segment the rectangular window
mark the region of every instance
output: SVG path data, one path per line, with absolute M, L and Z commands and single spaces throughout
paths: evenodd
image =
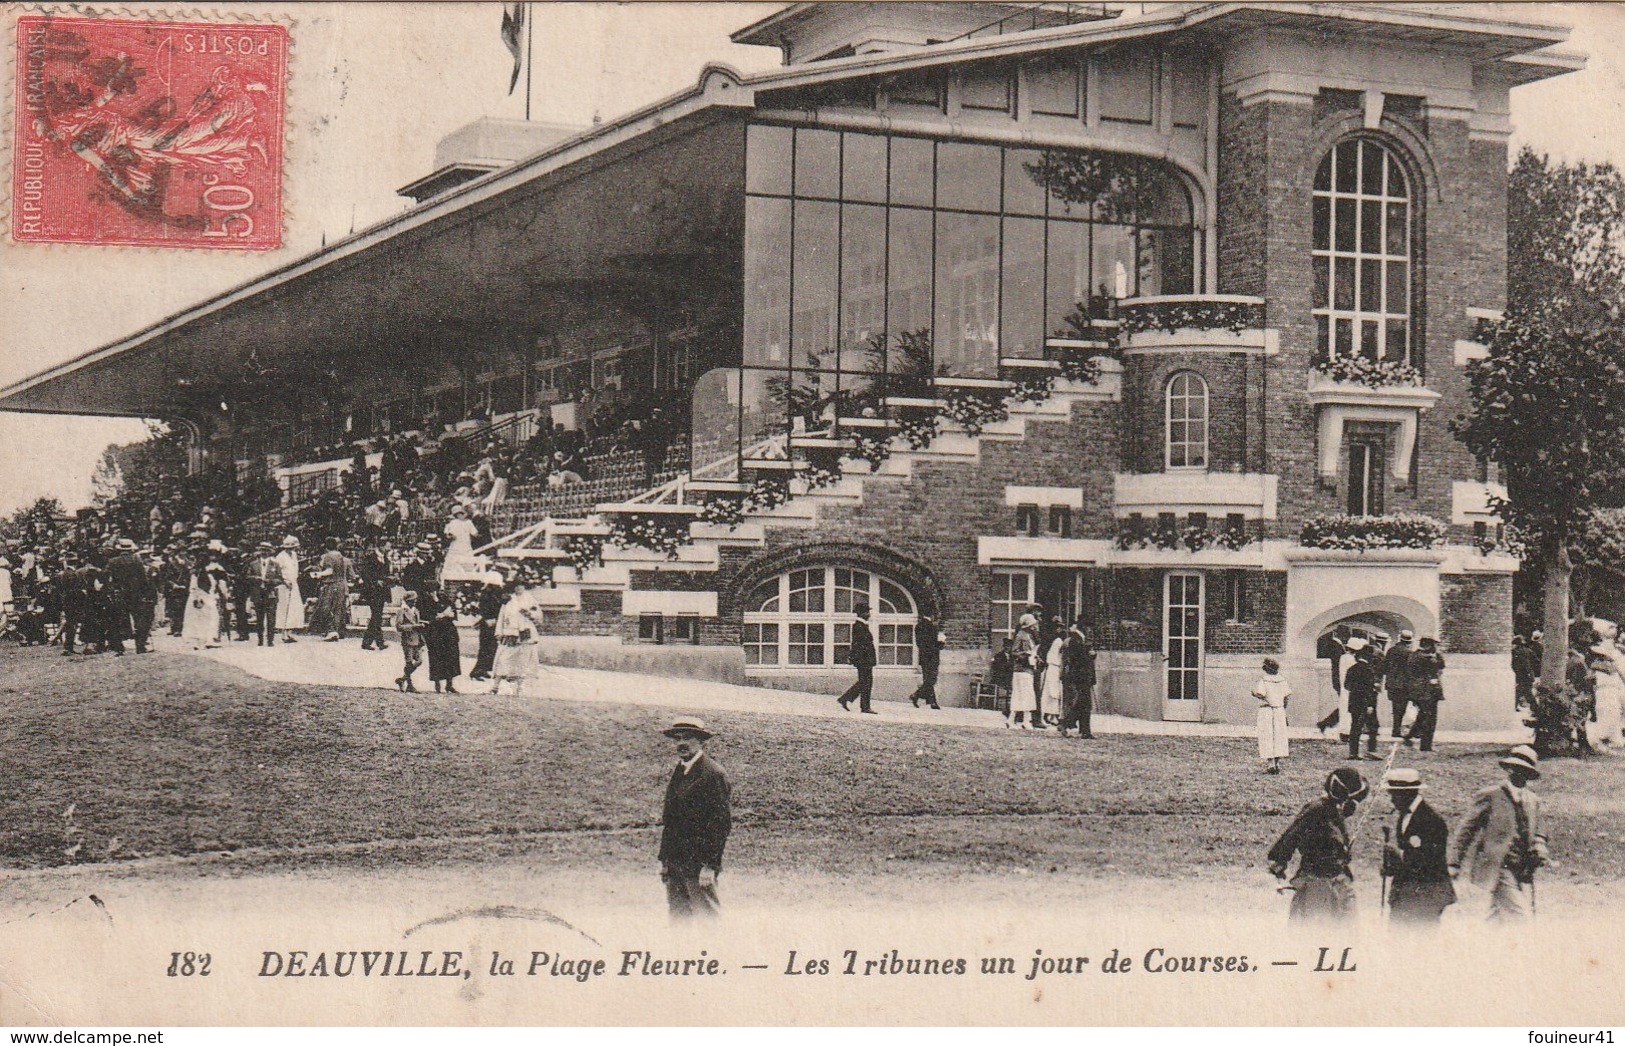
M 1250 623 L 1254 620 L 1248 572 L 1239 570 L 1226 572 L 1227 620 L 1238 623 Z
M 949 374 L 989 376 L 997 372 L 998 344 L 999 244 L 999 219 L 992 215 L 937 213 L 934 345 L 937 367 L 947 366 Z
M 1040 166 L 1044 155 L 1041 151 L 1012 149 L 1004 151 L 1004 209 L 1007 213 L 1040 216 L 1045 215 L 1047 193 L 1041 181 L 1034 177 L 1028 168 Z
M 835 203 L 799 200 L 795 200 L 793 270 L 793 336 L 795 351 L 791 365 L 796 368 L 836 369 L 836 315 L 840 205 Z
M 841 285 L 841 370 L 846 371 L 866 371 L 870 362 L 868 354 L 872 341 L 886 332 L 886 248 L 887 220 L 885 207 L 849 204 L 842 207 L 842 227 L 840 279 Z
M 911 666 L 914 662 L 914 626 L 909 624 L 882 624 L 878 627 L 876 639 L 878 665 L 885 666 Z
M 742 639 L 747 665 L 776 665 L 780 664 L 779 624 L 745 624 L 742 628 Z
M 1111 121 L 1148 124 L 1153 120 L 1153 95 L 1156 78 L 1156 60 L 1153 54 L 1124 48 L 1097 56 L 1100 86 L 1100 110 L 1102 119 Z
M 888 275 L 888 327 L 892 338 L 901 332 L 931 328 L 932 216 L 930 211 L 894 209 L 890 211 Z
M 1087 223 L 1049 221 L 1048 226 L 1048 267 L 1045 330 L 1053 335 L 1066 329 L 1065 318 L 1080 304 L 1088 306 L 1093 295 L 1090 280 L 1091 228 Z
M 1374 441 L 1357 440 L 1349 442 L 1349 457 L 1348 514 L 1354 516 L 1383 515 L 1383 488 L 1384 456 L 1382 444 Z
M 1048 534 L 1069 539 L 1072 535 L 1072 512 L 1070 506 L 1060 505 L 1054 505 L 1049 508 L 1048 517 Z
M 1040 531 L 1040 510 L 1036 504 L 1021 504 L 1016 507 L 1016 531 L 1019 536 L 1037 537 Z
M 976 144 L 946 142 L 938 144 L 937 161 L 940 178 L 935 204 L 940 208 L 978 211 L 996 213 L 1000 210 L 1001 180 L 1003 162 L 1001 150 L 994 146 Z
M 885 203 L 887 191 L 887 139 L 882 136 L 850 133 L 843 136 L 842 171 L 842 197 L 847 200 L 870 203 Z
M 789 625 L 788 642 L 788 665 L 824 665 L 824 651 L 825 626 L 821 623 L 799 624 L 793 623 Z
M 995 571 L 991 577 L 990 610 L 989 627 L 995 642 L 1005 636 L 1013 636 L 1021 616 L 1032 601 L 1033 575 L 1031 570 Z
M 832 656 L 834 664 L 844 664 L 848 662 L 850 653 L 852 626 L 850 622 L 834 624 L 832 633 L 833 645 Z
M 1012 77 L 1008 69 L 986 69 L 966 72 L 962 78 L 960 90 L 960 105 L 967 109 L 1008 113 L 1011 109 L 1014 95 Z
M 644 614 L 639 616 L 638 623 L 638 635 L 639 641 L 659 644 L 664 642 L 663 619 L 661 614 Z
M 1032 110 L 1034 114 L 1077 118 L 1082 114 L 1080 64 L 1074 59 L 1046 59 L 1033 62 L 1027 67 L 1027 81 Z
M 890 170 L 890 199 L 893 204 L 929 207 L 934 205 L 934 149 L 931 140 L 895 137 L 890 140 L 891 155 Z
M 746 153 L 747 192 L 787 195 L 791 192 L 791 167 L 793 132 L 790 128 L 764 125 L 751 125 L 747 130 Z
M 1205 125 L 1209 102 L 1208 70 L 1204 62 L 1190 55 L 1175 55 L 1172 63 L 1173 85 L 1172 114 L 1175 128 L 1198 129 Z
M 794 192 L 798 197 L 837 198 L 839 194 L 841 171 L 840 148 L 840 132 L 802 128 L 796 131 L 794 166 L 795 175 Z
M 752 198 L 746 201 L 745 254 L 745 303 L 744 362 L 748 365 L 786 366 L 788 360 L 790 256 L 790 201 L 786 199 Z
M 1034 218 L 1007 218 L 1003 221 L 1001 326 L 998 347 L 1001 356 L 1039 359 L 1044 357 L 1044 221 Z
M 694 615 L 681 615 L 674 618 L 666 625 L 666 638 L 675 643 L 697 644 L 699 640 L 699 627 L 700 619 Z
M 888 101 L 894 105 L 942 109 L 943 82 L 938 74 L 926 73 L 900 76 L 888 82 Z

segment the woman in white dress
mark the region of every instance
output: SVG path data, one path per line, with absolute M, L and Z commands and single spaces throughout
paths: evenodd
M 210 562 L 206 567 L 200 567 L 194 571 L 188 594 L 188 606 L 183 620 L 182 639 L 190 643 L 193 650 L 219 647 L 219 610 L 218 589 L 226 571 L 217 563 Z
M 443 530 L 449 542 L 445 556 L 442 572 L 444 578 L 460 579 L 475 572 L 478 564 L 474 554 L 473 540 L 478 530 L 470 520 L 467 508 L 459 504 L 451 510 L 452 517 Z
M 498 648 L 491 673 L 493 681 L 492 694 L 500 693 L 504 682 L 512 683 L 515 695 L 522 694 L 537 665 L 537 626 L 532 616 L 535 604 L 529 592 L 510 582 L 508 586 L 507 597 L 500 610 L 495 627 L 498 641 Z
M 1593 619 L 1593 626 L 1599 636 L 1599 642 L 1591 648 L 1594 655 L 1596 721 L 1586 723 L 1587 738 L 1596 749 L 1605 747 L 1614 752 L 1620 751 L 1622 742 L 1621 732 L 1625 722 L 1625 654 L 1617 647 L 1618 625 L 1604 619 Z
M 297 537 L 288 534 L 283 540 L 281 550 L 274 559 L 281 570 L 282 579 L 277 607 L 277 628 L 286 644 L 296 642 L 292 632 L 306 628 L 306 618 L 302 592 L 299 585 L 300 567 L 297 551 L 300 543 Z
M 1041 723 L 1053 718 L 1058 724 L 1063 701 L 1062 668 L 1063 650 L 1065 642 L 1065 628 L 1060 618 L 1052 618 L 1050 633 L 1051 638 L 1044 650 L 1044 670 L 1039 712 Z
M 1007 727 L 1018 727 L 1024 730 L 1031 729 L 1038 710 L 1038 705 L 1034 682 L 1034 671 L 1040 656 L 1037 645 L 1037 620 L 1032 614 L 1023 614 L 1012 651 L 1012 681 L 1010 711 Z
M 1291 694 L 1290 685 L 1279 675 L 1280 665 L 1274 658 L 1265 658 L 1262 663 L 1263 676 L 1254 686 L 1252 693 L 1259 702 L 1257 720 L 1259 757 L 1266 765 L 1265 773 L 1280 774 L 1280 760 L 1289 757 L 1289 745 L 1287 733 L 1287 705 Z

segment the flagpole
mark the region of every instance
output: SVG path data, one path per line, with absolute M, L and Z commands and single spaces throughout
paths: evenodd
M 534 16 L 531 4 L 525 2 L 523 6 L 526 28 L 525 67 L 526 83 L 525 118 L 528 123 L 531 119 L 532 75 Z

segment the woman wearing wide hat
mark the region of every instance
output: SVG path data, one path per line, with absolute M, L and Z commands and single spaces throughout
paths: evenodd
M 1370 793 L 1365 779 L 1352 768 L 1342 767 L 1330 772 L 1323 784 L 1323 795 L 1303 808 L 1268 853 L 1269 871 L 1278 878 L 1287 879 L 1287 870 L 1295 855 L 1300 861 L 1290 881 L 1294 894 L 1289 913 L 1289 919 L 1352 919 L 1356 907 L 1350 867 L 1350 836 L 1345 822 Z

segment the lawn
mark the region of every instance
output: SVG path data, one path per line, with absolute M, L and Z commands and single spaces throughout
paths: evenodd
M 0 649 L 0 808 L 0 863 L 16 868 L 231 850 L 427 839 L 462 840 L 473 848 L 510 835 L 631 831 L 640 838 L 659 818 L 659 796 L 673 757 L 659 730 L 671 716 L 660 709 L 569 701 L 419 694 L 268 683 L 212 661 L 176 654 L 68 660 L 55 651 Z M 998 872 L 1016 867 L 1174 877 L 1217 868 L 1260 868 L 1265 849 L 1332 766 L 1344 765 L 1340 745 L 1298 742 L 1283 776 L 1261 776 L 1248 739 L 1114 736 L 1084 743 L 1043 735 L 751 713 L 715 714 L 713 752 L 731 774 L 736 820 L 762 842 L 761 861 L 790 861 L 837 876 L 912 864 L 923 870 Z M 1625 880 L 1625 759 L 1552 761 L 1541 784 L 1548 833 L 1565 878 L 1585 882 Z M 1400 755 L 1427 775 L 1430 801 L 1452 821 L 1466 810 L 1473 791 L 1499 779 L 1489 748 L 1448 746 L 1432 756 Z M 1365 828 L 1367 848 L 1379 835 L 1376 819 Z

